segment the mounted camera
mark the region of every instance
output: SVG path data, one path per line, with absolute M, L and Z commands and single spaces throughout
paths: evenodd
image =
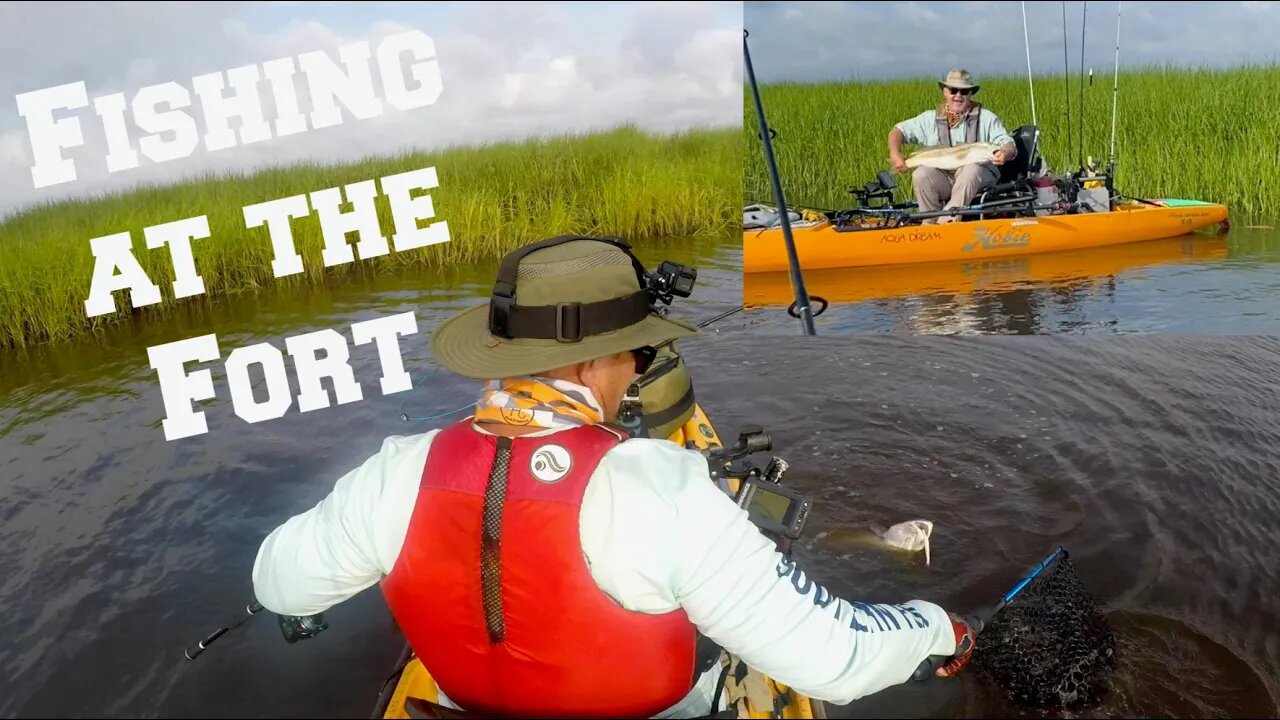
M 663 261 L 655 271 L 645 273 L 646 287 L 655 303 L 660 302 L 670 306 L 674 296 L 685 298 L 689 297 L 693 290 L 697 275 L 696 268 L 669 261 Z

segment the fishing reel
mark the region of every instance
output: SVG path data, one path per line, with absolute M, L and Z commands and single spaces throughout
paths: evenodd
M 782 486 L 781 481 L 790 466 L 782 459 L 774 455 L 763 468 L 746 458 L 750 455 L 771 450 L 772 440 L 760 426 L 749 426 L 739 436 L 736 443 L 730 448 L 716 447 L 704 452 L 711 477 L 729 494 L 732 490 L 728 481 L 737 480 L 737 490 L 731 493 L 737 505 L 748 512 L 749 518 L 766 536 L 774 540 L 783 554 L 789 554 L 792 541 L 800 537 L 812 506 L 811 499 L 796 490 Z
M 666 308 L 658 308 L 657 302 L 669 306 L 675 296 L 687 299 L 691 295 L 696 281 L 697 269 L 665 259 L 655 271 L 646 272 L 644 276 L 645 288 L 650 294 L 655 312 L 665 313 Z
M 303 616 L 277 615 L 278 625 L 286 643 L 293 644 L 301 640 L 313 638 L 329 627 L 322 612 L 313 615 Z M 225 634 L 241 626 L 251 618 L 264 610 L 262 603 L 255 601 L 245 607 L 246 615 L 236 622 L 215 631 L 195 645 L 184 650 L 184 655 L 188 661 L 194 660 L 211 644 Z
M 322 612 L 311 616 L 295 616 L 277 615 L 279 627 L 286 643 L 293 644 L 301 640 L 313 638 L 321 632 L 329 627 Z

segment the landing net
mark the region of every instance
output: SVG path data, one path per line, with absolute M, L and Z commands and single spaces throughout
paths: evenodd
M 980 634 L 971 663 L 973 668 L 1000 688 L 1009 701 L 1037 708 L 1062 708 L 1093 703 L 1100 700 L 1110 686 L 1116 662 L 1114 633 L 1102 613 L 1099 604 L 1081 583 L 1066 553 L 1062 552 L 998 611 Z

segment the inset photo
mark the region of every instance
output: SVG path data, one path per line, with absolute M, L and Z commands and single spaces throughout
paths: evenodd
M 1275 274 L 1280 264 L 1280 167 L 1272 140 L 1280 133 L 1280 87 L 1273 39 L 1280 30 L 1280 6 L 1246 2 L 1154 4 L 1150 3 L 779 3 L 745 4 L 746 54 L 743 244 L 745 320 L 754 329 L 815 333 L 996 334 L 1270 334 L 1280 332 Z
M 818 696 L 827 718 L 1275 718 L 1280 707 L 1279 569 L 1273 544 L 1280 527 L 1279 338 L 1194 336 L 1066 337 L 819 336 L 789 343 L 760 343 L 760 337 L 742 333 L 683 344 L 698 402 L 728 445 L 751 425 L 759 425 L 771 444 L 744 459 L 780 481 L 773 489 L 803 498 L 803 516 L 778 499 L 774 517 L 797 518 L 792 558 L 805 574 L 796 588 L 872 606 L 916 598 L 983 621 L 969 666 L 950 679 L 890 667 L 911 624 L 895 612 L 852 621 L 866 628 L 862 677 L 905 678 L 850 700 Z M 831 678 L 858 677 L 859 671 L 828 665 Z M 751 358 L 749 363 L 723 363 L 723 357 Z

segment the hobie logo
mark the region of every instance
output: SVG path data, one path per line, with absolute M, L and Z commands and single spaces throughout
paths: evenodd
M 572 465 L 572 460 L 567 450 L 559 445 L 549 444 L 538 449 L 533 455 L 530 462 L 530 469 L 536 479 L 545 483 L 553 483 L 562 479 L 569 471 Z
M 981 246 L 984 250 L 992 250 L 1018 248 L 1029 246 L 1031 241 L 1030 231 L 1010 229 L 1003 233 L 983 226 L 979 226 L 974 229 L 973 240 L 964 244 L 961 248 L 961 252 L 969 252 Z

